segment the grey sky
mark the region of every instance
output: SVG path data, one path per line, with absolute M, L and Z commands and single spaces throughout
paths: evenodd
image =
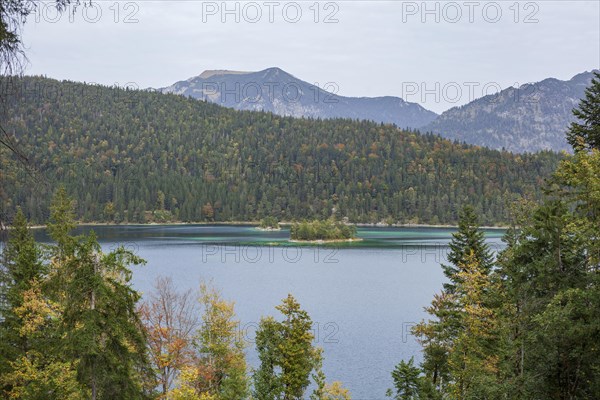
M 277 66 L 301 79 L 322 85 L 333 81 L 339 89 L 338 94 L 349 96 L 400 96 L 439 113 L 502 87 L 536 81 L 549 77 L 567 79 L 580 72 L 600 67 L 600 6 L 598 1 L 501 1 L 414 2 L 370 1 L 294 2 L 286 1 L 226 2 L 231 14 L 224 14 L 222 1 L 97 1 L 90 10 L 80 6 L 72 16 L 64 15 L 54 22 L 54 9 L 45 7 L 29 18 L 23 32 L 30 64 L 25 73 L 46 75 L 53 78 L 121 85 L 131 82 L 141 88 L 166 86 L 199 74 L 205 69 L 228 69 L 254 71 Z

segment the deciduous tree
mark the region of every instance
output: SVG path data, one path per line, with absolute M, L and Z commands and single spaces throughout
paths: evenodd
M 172 387 L 175 379 L 183 367 L 191 365 L 195 362 L 195 351 L 192 345 L 193 338 L 200 321 L 199 311 L 193 291 L 189 290 L 182 293 L 178 293 L 170 277 L 158 277 L 155 282 L 153 291 L 148 294 L 148 298 L 141 303 L 138 311 L 147 335 L 148 347 L 150 360 L 157 373 L 158 384 L 161 388 L 162 395 L 166 398 L 168 392 Z

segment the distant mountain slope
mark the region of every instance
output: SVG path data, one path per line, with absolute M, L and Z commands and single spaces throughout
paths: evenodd
M 271 113 L 239 111 L 180 96 L 99 86 L 34 77 L 15 78 L 13 88 L 23 88 L 17 94 L 4 97 L 8 117 L 1 125 L 15 140 L 35 171 L 33 178 L 11 151 L 0 145 L 1 197 L 0 212 L 10 216 L 19 204 L 33 223 L 47 221 L 50 193 L 62 184 L 77 201 L 77 215 L 85 221 L 129 222 L 168 221 L 248 221 L 273 216 L 286 221 L 329 217 L 334 209 L 338 217 L 355 222 L 456 223 L 459 209 L 466 204 L 474 205 L 484 224 L 507 222 L 510 200 L 525 197 L 540 200 L 542 183 L 555 169 L 560 157 L 550 152 L 519 155 L 451 142 L 434 135 L 424 135 L 373 122 L 342 119 L 312 120 L 278 116 Z
M 593 72 L 584 72 L 567 81 L 550 78 L 536 83 L 524 85 L 517 89 L 512 87 L 504 90 L 497 94 L 479 98 L 463 106 L 450 109 L 443 113 L 434 121 L 422 128 L 422 130 L 437 133 L 446 138 L 463 141 L 470 144 L 480 145 L 496 149 L 505 149 L 515 152 L 531 152 L 541 150 L 570 150 L 565 133 L 569 126 L 575 119 L 571 110 L 577 106 L 593 76 Z
M 324 84 L 319 87 L 301 80 L 278 68 L 271 68 L 258 72 L 245 72 L 220 70 L 204 72 L 200 75 L 159 90 L 165 93 L 174 93 L 207 100 L 231 108 L 239 110 L 269 111 L 279 115 L 299 117 L 308 117 L 328 119 L 333 118 L 349 118 L 388 123 L 393 123 L 402 128 L 419 128 L 434 120 L 437 114 L 424 108 L 418 104 L 407 102 L 400 98 L 391 96 L 370 98 L 366 97 L 356 98 L 339 96 L 330 92 L 335 90 L 334 84 L 329 86 Z

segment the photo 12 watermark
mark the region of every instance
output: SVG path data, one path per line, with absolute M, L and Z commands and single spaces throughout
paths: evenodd
M 35 23 L 58 23 L 62 22 L 75 23 L 82 22 L 95 24 L 100 22 L 106 21 L 118 24 L 136 24 L 140 22 L 140 4 L 143 2 L 127 1 L 92 1 L 72 2 L 63 5 L 55 1 L 45 1 L 41 2 L 36 2 L 33 12 L 33 19 Z
M 330 1 L 324 2 L 316 1 L 312 2 L 276 1 L 250 2 L 230 1 L 200 1 L 202 23 L 218 22 L 223 23 L 241 23 L 254 24 L 262 22 L 272 23 L 281 22 L 295 24 L 301 22 L 307 22 L 329 24 L 339 23 L 340 3 Z
M 267 102 L 279 101 L 285 104 L 308 103 L 314 103 L 335 104 L 340 101 L 336 95 L 339 91 L 339 85 L 335 82 L 327 82 L 321 86 L 318 82 L 311 84 L 306 84 L 300 81 L 278 82 L 277 81 L 247 82 L 204 81 L 198 87 L 194 87 L 194 90 L 200 93 L 199 98 L 221 104 L 228 105 L 238 105 L 242 103 L 249 104 L 257 104 Z
M 339 248 L 335 246 L 329 246 L 325 247 L 317 246 L 287 246 L 265 245 L 245 245 L 223 244 L 202 244 L 200 248 L 202 264 L 215 263 L 229 264 L 234 263 L 238 264 L 242 263 L 249 264 L 265 263 L 272 264 L 283 262 L 293 264 L 303 261 L 307 261 L 316 264 L 336 264 L 340 262 L 339 257 Z
M 413 264 L 418 263 L 425 264 L 430 263 L 441 264 L 450 263 L 448 259 L 448 255 L 450 251 L 450 239 L 443 241 L 430 241 L 419 244 L 403 244 L 399 246 L 400 250 L 399 262 L 403 264 Z M 505 244 L 501 242 L 493 242 L 487 241 L 486 246 L 490 253 L 497 254 L 506 248 Z
M 311 333 L 313 336 L 313 344 L 322 344 L 326 345 L 337 344 L 341 343 L 340 328 L 337 322 L 330 321 L 322 322 L 314 321 L 312 323 Z M 249 344 L 253 344 L 256 343 L 256 333 L 260 328 L 260 322 L 251 322 L 239 323 L 237 331 L 240 339 Z
M 539 102 L 541 93 L 538 86 L 528 83 L 522 84 L 515 82 L 511 85 L 504 88 L 499 82 L 482 82 L 470 81 L 458 82 L 454 81 L 448 82 L 436 82 L 401 82 L 399 96 L 407 102 L 414 102 L 423 105 L 430 103 L 464 104 L 480 99 L 484 100 L 487 104 L 497 104 L 503 101 L 511 103 L 518 103 L 522 104 Z
M 501 2 L 491 1 L 467 1 L 459 2 L 451 1 L 447 2 L 437 1 L 401 1 L 402 23 L 418 22 L 423 23 L 446 23 L 450 24 L 463 23 L 468 23 L 472 24 L 480 22 L 495 24 L 505 20 L 514 23 L 534 24 L 539 22 L 540 3 L 528 1 Z

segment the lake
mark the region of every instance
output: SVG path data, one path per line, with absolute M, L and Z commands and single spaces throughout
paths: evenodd
M 391 372 L 398 362 L 414 356 L 417 361 L 421 360 L 420 347 L 410 334 L 410 328 L 425 316 L 423 309 L 441 288 L 444 278 L 439 264 L 445 260 L 451 235 L 455 230 L 450 228 L 388 228 L 358 227 L 358 235 L 364 241 L 315 247 L 288 243 L 289 231 L 259 231 L 250 226 L 230 225 L 129 225 L 82 227 L 78 231 L 95 230 L 105 251 L 123 245 L 148 261 L 147 265 L 134 268 L 133 282 L 136 289 L 148 293 L 157 276 L 170 276 L 177 287 L 183 290 L 190 288 L 197 289 L 201 280 L 211 280 L 214 286 L 221 290 L 224 298 L 235 302 L 241 332 L 249 342 L 247 353 L 249 365 L 257 366 L 257 359 L 253 344 L 254 332 L 261 316 L 271 315 L 280 318 L 275 308 L 288 293 L 292 293 L 313 319 L 316 344 L 324 348 L 324 370 L 328 381 L 339 380 L 349 389 L 354 400 L 377 400 L 385 398 L 386 389 L 392 387 Z M 486 239 L 494 251 L 502 248 L 502 230 L 486 230 Z M 44 233 L 38 230 L 37 236 L 44 241 Z

